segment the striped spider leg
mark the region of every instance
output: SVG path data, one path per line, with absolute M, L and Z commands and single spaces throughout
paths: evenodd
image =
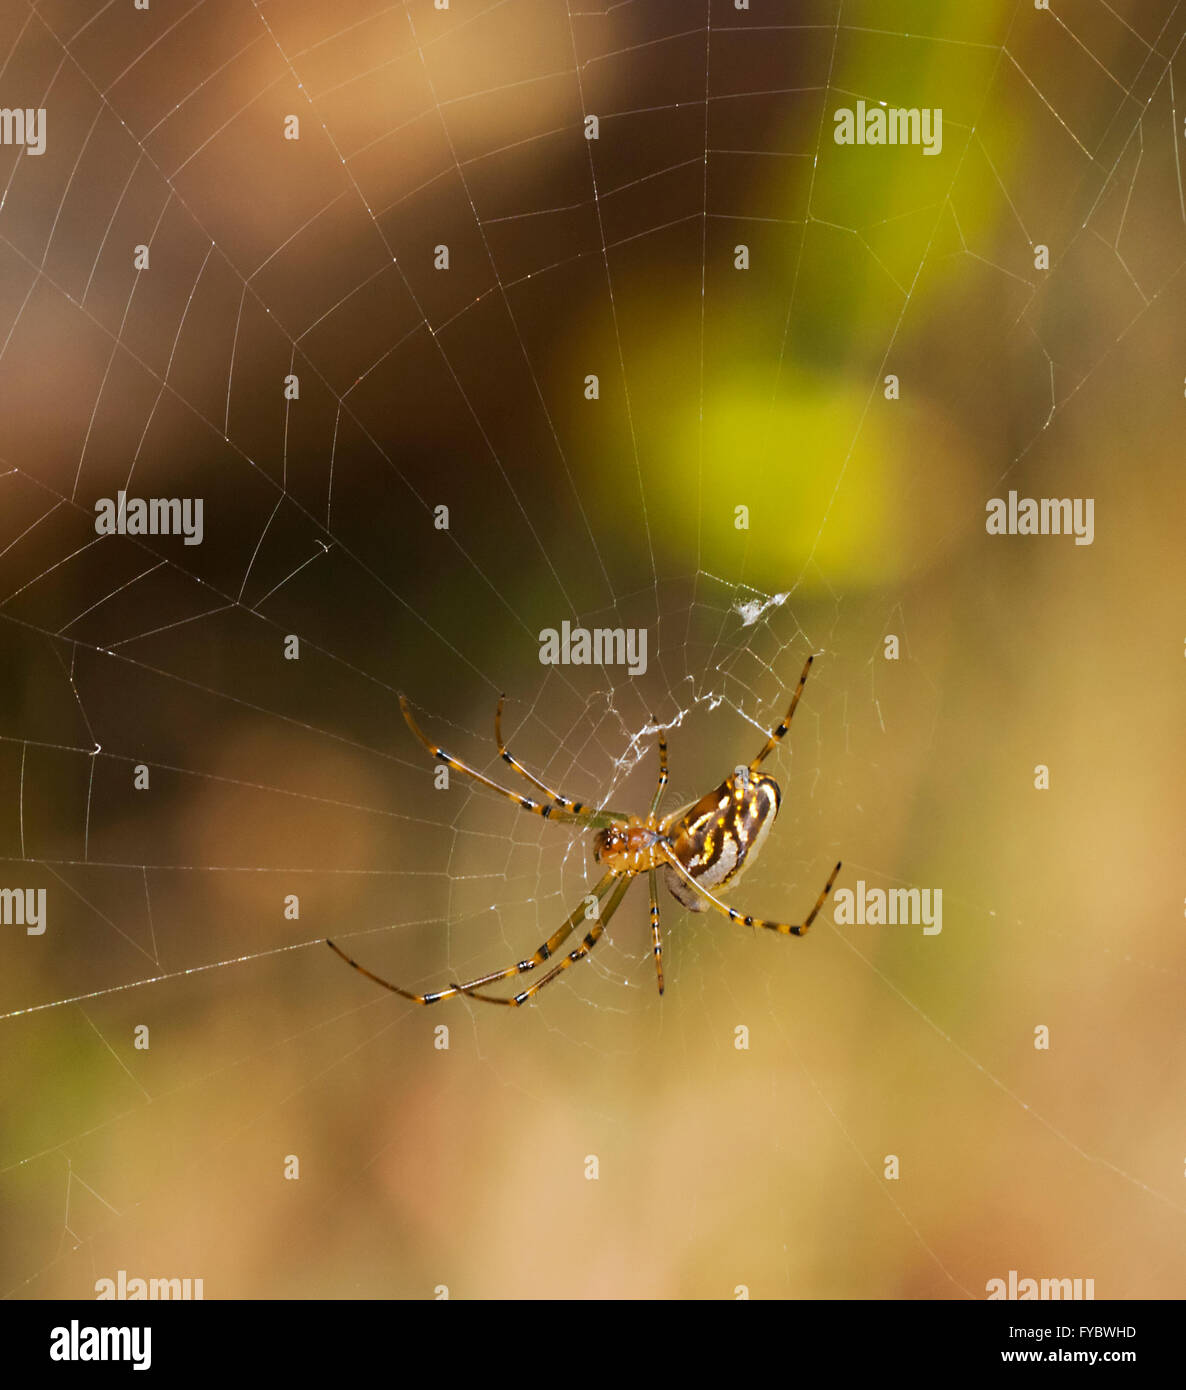
M 668 855 L 669 862 L 682 878 L 703 901 L 733 921 L 749 926 L 771 929 L 782 934 L 801 936 L 809 929 L 828 896 L 842 865 L 841 861 L 837 862 L 811 911 L 802 923 L 794 925 L 765 919 L 737 911 L 718 899 L 692 877 L 673 854 Z
M 536 778 L 510 754 L 502 737 L 501 718 L 505 696 L 500 697 L 495 718 L 496 740 L 501 758 L 550 799 L 545 803 L 530 800 L 504 788 L 446 752 L 427 737 L 413 718 L 406 696 L 399 695 L 402 714 L 411 731 L 434 758 L 503 796 L 521 809 L 564 822 L 584 824 L 596 828 L 634 819 L 627 813 L 588 808 L 586 804 L 559 795 Z M 586 915 L 588 900 L 584 899 L 563 924 L 532 956 L 516 964 L 462 984 L 453 984 L 441 990 L 423 994 L 401 988 L 379 977 L 348 956 L 330 939 L 326 943 L 334 952 L 368 979 L 417 1004 L 428 1005 L 462 994 L 500 1004 L 522 1002 L 522 997 L 505 998 L 471 993 L 485 986 L 530 971 L 550 957 Z M 628 886 L 629 880 L 612 896 L 595 930 L 586 937 L 580 953 L 574 953 L 540 982 L 544 983 L 594 945 Z M 610 870 L 602 876 L 592 893 L 598 904 L 620 874 Z
M 661 780 L 645 825 L 615 826 L 596 833 L 593 850 L 598 860 L 634 873 L 648 869 L 651 894 L 651 924 L 660 994 L 663 990 L 660 928 L 656 870 L 662 870 L 666 887 L 681 904 L 696 912 L 713 908 L 735 921 L 801 937 L 811 926 L 832 888 L 842 866 L 838 861 L 809 915 L 800 923 L 788 923 L 760 918 L 729 907 L 708 890 L 734 884 L 760 852 L 780 807 L 781 794 L 776 781 L 757 770 L 787 733 L 815 658 L 808 656 L 786 714 L 748 765 L 741 765 L 715 790 L 657 823 L 655 817 L 666 779 L 666 746 L 660 739 Z
M 501 712 L 503 701 L 501 697 L 496 715 L 496 729 L 500 755 L 530 782 L 549 796 L 549 803 L 542 803 L 528 799 L 506 789 L 449 754 L 441 747 L 433 743 L 420 728 L 412 715 L 408 699 L 401 693 L 399 700 L 404 719 L 415 736 L 434 758 L 502 796 L 524 810 L 563 822 L 578 823 L 593 827 L 603 827 L 633 819 L 629 814 L 606 809 L 599 811 L 582 802 L 561 797 L 552 792 L 523 768 L 506 750 L 501 737 Z
M 648 881 L 650 904 L 650 917 L 654 958 L 657 976 L 658 991 L 661 997 L 664 992 L 664 980 L 662 964 L 662 947 L 656 871 L 653 867 L 648 870 Z M 668 780 L 668 753 L 665 733 L 653 714 L 650 721 L 658 727 L 660 764 L 658 783 L 648 813 L 648 824 L 653 824 Z
M 599 939 L 633 881 L 634 873 L 628 870 L 611 870 L 594 889 L 594 895 L 600 899 L 602 887 L 614 878 L 622 877 L 623 881 L 613 890 L 602 912 L 579 946 L 572 951 L 547 974 L 520 993 L 509 997 L 489 995 L 467 987 L 464 991 L 470 997 L 491 1003 L 517 1007 L 526 1002 L 545 985 L 588 954 Z M 647 820 L 649 826 L 655 826 L 655 814 L 668 778 L 667 744 L 661 727 L 659 733 L 660 769 L 658 782 Z M 652 927 L 659 993 L 663 994 L 663 979 L 654 870 L 650 870 Z M 496 735 L 503 758 L 542 790 L 548 789 L 519 766 L 503 747 L 496 715 Z M 553 946 L 571 931 L 577 917 L 586 911 L 584 902 L 547 946 Z M 503 977 L 518 972 L 517 967 L 503 973 Z M 653 714 L 651 720 L 658 728 L 658 721 Z M 477 987 L 487 982 L 473 982 Z M 532 964 L 538 963 L 533 957 Z
M 592 854 L 605 871 L 591 893 L 598 910 L 591 915 L 586 898 L 530 958 L 475 979 L 423 994 L 391 984 L 351 959 L 334 942 L 326 942 L 345 961 L 370 980 L 415 1003 L 426 1005 L 459 996 L 516 1008 L 592 951 L 637 875 L 648 874 L 653 949 L 659 994 L 664 992 L 657 875 L 662 871 L 665 886 L 680 903 L 694 911 L 715 910 L 736 922 L 800 937 L 810 928 L 831 890 L 842 866 L 838 861 L 805 921 L 794 924 L 757 917 L 730 907 L 710 890 L 734 884 L 760 851 L 778 813 L 782 794 L 773 778 L 757 770 L 787 733 L 815 657 L 808 656 L 786 714 L 749 765 L 740 765 L 716 789 L 660 821 L 657 813 L 669 776 L 666 738 L 654 715 L 652 721 L 659 733 L 659 778 L 646 818 L 606 809 L 598 810 L 559 794 L 529 772 L 509 751 L 502 735 L 501 719 L 504 699 L 500 698 L 495 718 L 495 738 L 501 758 L 547 799 L 543 802 L 511 792 L 446 752 L 426 736 L 413 717 L 406 697 L 400 696 L 401 709 L 411 731 L 433 757 L 527 811 L 565 823 L 581 824 L 595 831 Z M 527 973 L 548 960 L 580 924 L 592 915 L 596 918 L 581 942 L 540 979 L 511 997 L 486 993 L 487 986 Z
M 568 953 L 544 976 L 519 993 L 511 996 L 497 996 L 484 993 L 474 986 L 458 987 L 467 997 L 498 1005 L 519 1007 L 530 999 L 541 989 L 578 961 L 586 957 L 600 938 L 632 883 L 634 876 L 610 870 L 600 882 L 598 887 L 608 882 L 617 882 L 606 902 L 604 909 L 598 916 L 578 947 Z M 587 916 L 586 901 L 582 902 L 551 941 L 558 941 L 566 937 L 581 917 Z M 520 971 L 518 966 L 493 977 L 502 978 Z M 530 964 L 535 965 L 534 956 Z
M 377 976 L 348 956 L 332 941 L 326 942 L 340 957 L 369 979 L 389 990 L 420 1005 L 429 1005 L 457 995 L 466 995 L 495 1003 L 510 1004 L 520 1003 L 560 971 L 592 948 L 618 904 L 630 880 L 619 885 L 596 926 L 585 938 L 581 948 L 568 956 L 553 970 L 522 996 L 505 998 L 474 993 L 485 986 L 528 972 L 547 960 L 587 915 L 589 901 L 585 898 L 559 928 L 532 956 L 516 964 L 461 984 L 455 982 L 444 989 L 423 994 L 399 987 Z M 600 903 L 606 892 L 621 876 L 611 870 L 602 876 L 591 894 Z

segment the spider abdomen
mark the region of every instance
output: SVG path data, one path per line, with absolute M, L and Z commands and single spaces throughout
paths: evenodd
M 669 819 L 665 827 L 671 850 L 689 875 L 708 889 L 734 884 L 758 855 L 778 813 L 781 795 L 777 783 L 771 778 L 747 771 L 745 777 L 735 773 L 716 789 Z M 665 886 L 680 903 L 694 911 L 705 911 L 708 905 L 670 865 L 664 867 Z

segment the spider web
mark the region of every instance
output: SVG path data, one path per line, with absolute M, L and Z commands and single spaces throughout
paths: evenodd
M 1181 627 L 1150 595 L 1180 592 L 1183 229 L 1181 84 L 1186 13 L 1179 3 L 982 4 L 455 0 L 82 5 L 10 5 L 0 22 L 1 104 L 48 112 L 45 154 L 0 145 L 0 518 L 4 887 L 46 890 L 45 935 L 2 927 L 4 1295 L 89 1298 L 101 1277 L 203 1277 L 207 1297 L 502 1295 L 980 1297 L 993 1276 L 1093 1277 L 1100 1298 L 1183 1294 L 1179 885 Z M 499 692 L 511 751 L 564 794 L 643 812 L 654 787 L 658 725 L 672 750 L 666 811 L 696 798 L 762 745 L 810 652 L 821 653 L 772 770 L 784 790 L 778 825 L 733 901 L 769 918 L 801 918 L 839 857 L 845 886 L 943 888 L 943 929 L 834 925 L 831 905 L 804 941 L 748 931 L 662 901 L 667 994 L 657 998 L 642 879 L 591 956 L 518 1012 L 456 1002 L 426 1011 L 377 989 L 325 950 L 326 936 L 400 986 L 429 989 L 523 959 L 597 881 L 586 834 L 525 815 L 454 776 L 444 789 L 399 716 L 400 690 L 449 752 L 515 787 L 492 742 Z M 985 501 L 1007 493 L 1097 498 L 1095 543 L 985 536 Z M 832 113 L 857 104 L 943 109 L 942 150 L 837 146 Z M 647 668 L 540 664 L 540 632 L 563 624 L 647 631 Z M 202 497 L 205 537 L 96 535 L 95 500 Z

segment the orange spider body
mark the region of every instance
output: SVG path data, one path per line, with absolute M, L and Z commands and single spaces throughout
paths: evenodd
M 634 874 L 662 868 L 666 887 L 686 908 L 705 912 L 709 905 L 669 862 L 673 856 L 696 883 L 709 889 L 735 883 L 758 855 L 777 815 L 782 795 L 774 778 L 752 772 L 744 765 L 714 790 L 659 822 L 652 816 L 597 831 L 592 842 L 595 860 L 614 872 Z
M 757 770 L 787 732 L 814 658 L 808 657 L 786 715 L 750 763 L 738 766 L 715 790 L 659 821 L 657 811 L 668 780 L 667 747 L 662 727 L 657 724 L 660 764 L 658 783 L 646 818 L 564 797 L 534 776 L 508 751 L 501 732 L 502 699 L 494 718 L 499 756 L 534 788 L 542 800 L 509 791 L 451 754 L 423 734 L 402 694 L 399 702 L 408 727 L 433 758 L 525 810 L 550 820 L 581 825 L 593 831 L 593 855 L 605 871 L 590 895 L 575 910 L 531 957 L 472 980 L 423 993 L 396 986 L 361 966 L 331 941 L 326 944 L 366 978 L 421 1006 L 461 997 L 517 1008 L 593 949 L 636 876 L 648 874 L 653 952 L 660 995 L 664 988 L 657 888 L 658 872 L 677 901 L 697 912 L 712 908 L 733 921 L 801 937 L 811 926 L 833 886 L 842 865 L 837 863 L 809 914 L 798 924 L 770 920 L 736 911 L 709 890 L 733 884 L 758 855 L 778 813 L 781 797 L 777 782 Z M 548 973 L 520 992 L 509 996 L 488 994 L 485 987 L 527 973 L 554 956 L 561 945 L 578 929 L 585 930 L 579 945 L 563 954 Z

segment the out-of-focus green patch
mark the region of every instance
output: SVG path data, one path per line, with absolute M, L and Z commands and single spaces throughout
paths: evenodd
M 602 550 L 625 544 L 645 553 L 649 545 L 660 578 L 709 571 L 772 593 L 799 585 L 803 593 L 830 593 L 891 584 L 937 560 L 952 539 L 982 521 L 977 462 L 967 439 L 929 397 L 915 372 L 894 387 L 892 361 L 881 371 L 857 362 L 848 368 L 751 359 L 731 327 L 709 331 L 717 346 L 732 341 L 731 367 L 714 369 L 701 386 L 694 358 L 699 326 L 685 316 L 661 323 L 632 367 L 631 418 L 637 447 L 606 447 L 595 474 L 582 477 L 587 511 Z
M 811 176 L 795 160 L 762 177 L 783 179 L 783 219 L 745 219 L 707 227 L 704 281 L 666 264 L 656 245 L 640 242 L 614 255 L 615 315 L 575 331 L 563 379 L 566 393 L 596 365 L 602 374 L 599 405 L 572 404 L 570 428 L 580 485 L 601 550 L 625 566 L 633 555 L 640 583 L 653 562 L 661 577 L 708 569 L 771 592 L 793 586 L 820 593 L 894 583 L 937 559 L 952 538 L 983 522 L 977 467 L 966 438 L 952 426 L 952 354 L 981 355 L 992 346 L 983 329 L 1018 316 L 1034 272 L 1030 234 L 1010 193 L 1023 147 L 1020 118 L 990 99 L 1015 6 L 999 0 L 968 8 L 927 0 L 909 0 L 889 17 L 881 7 L 858 3 L 840 29 L 815 152 L 815 128 L 788 131 L 787 147 L 813 154 Z M 930 155 L 919 145 L 837 145 L 835 111 L 858 103 L 942 111 L 942 148 Z M 954 291 L 978 287 L 980 337 L 967 334 L 951 306 Z M 900 399 L 887 399 L 885 377 L 900 374 Z M 629 390 L 618 380 L 617 362 L 624 362 Z M 738 507 L 748 507 L 748 528 L 739 524 Z M 579 463 L 586 447 L 596 467 Z
M 868 252 L 867 274 L 831 281 L 822 332 L 827 334 L 836 321 L 858 323 L 870 281 L 887 274 L 905 292 L 911 291 L 923 261 L 932 264 L 952 248 L 952 231 L 971 252 L 992 258 L 1002 226 L 1008 221 L 1016 231 L 1016 274 L 1027 271 L 1026 241 L 1005 193 L 1011 174 L 1006 151 L 1019 147 L 1000 132 L 999 107 L 994 112 L 993 169 L 988 166 L 981 121 L 989 91 L 1000 64 L 1000 49 L 1015 6 L 1000 2 L 960 8 L 936 2 L 910 4 L 908 17 L 898 6 L 892 19 L 879 8 L 877 20 L 846 17 L 838 42 L 832 85 L 823 114 L 823 128 L 809 211 L 812 219 L 854 232 Z M 855 112 L 859 101 L 870 107 L 941 110 L 942 146 L 931 155 L 916 145 L 852 145 L 835 143 L 836 112 L 842 108 Z M 932 296 L 944 289 L 945 277 L 932 276 L 923 289 Z M 913 313 L 926 315 L 926 302 L 913 304 Z M 789 202 L 787 217 L 802 213 Z
M 954 455 L 960 446 L 952 430 L 923 402 L 886 401 L 883 388 L 843 377 L 801 371 L 785 374 L 775 394 L 757 387 L 752 377 L 739 376 L 705 396 L 703 434 L 695 411 L 673 410 L 667 465 L 652 477 L 647 496 L 654 510 L 656 550 L 673 569 L 681 557 L 698 553 L 701 568 L 741 577 L 756 588 L 775 592 L 798 582 L 806 592 L 867 587 L 897 580 L 934 549 L 966 470 Z

